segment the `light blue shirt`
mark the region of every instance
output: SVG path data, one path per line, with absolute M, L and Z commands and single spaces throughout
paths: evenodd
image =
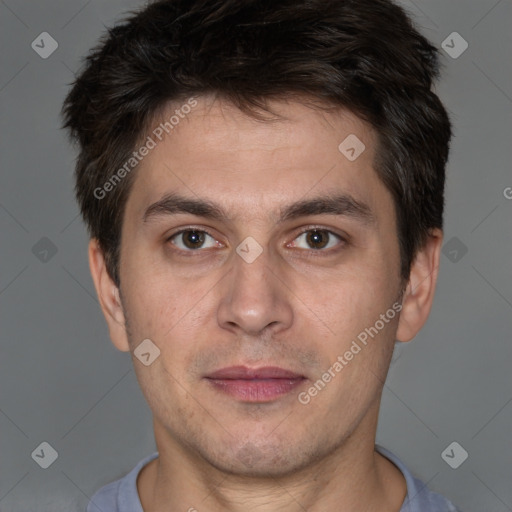
M 124 477 L 107 485 L 94 494 L 87 508 L 87 512 L 143 512 L 136 485 L 138 474 L 145 465 L 158 456 L 157 451 L 142 460 Z M 386 449 L 376 445 L 377 451 L 390 460 L 403 473 L 407 486 L 407 495 L 399 512 L 460 512 L 452 503 L 442 496 L 429 490 L 421 481 L 415 478 L 398 458 Z

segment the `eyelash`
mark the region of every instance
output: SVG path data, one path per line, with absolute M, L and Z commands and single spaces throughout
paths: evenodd
M 300 232 L 293 238 L 292 242 L 301 236 L 312 231 L 319 231 L 327 233 L 329 236 L 333 236 L 339 240 L 337 245 L 328 249 L 298 249 L 301 251 L 310 253 L 312 257 L 320 257 L 323 255 L 329 255 L 334 251 L 340 250 L 341 246 L 346 246 L 348 243 L 348 238 L 332 231 L 321 226 L 310 226 Z M 176 232 L 175 232 L 166 239 L 166 242 L 170 242 L 172 245 L 172 240 L 182 234 L 191 231 L 196 231 L 207 235 L 217 241 L 214 235 L 206 229 L 193 226 L 189 226 Z M 175 250 L 180 253 L 188 256 L 199 255 L 207 250 L 205 249 L 199 248 L 195 250 L 191 249 L 185 250 L 177 248 Z

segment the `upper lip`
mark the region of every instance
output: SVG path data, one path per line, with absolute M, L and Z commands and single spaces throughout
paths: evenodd
M 244 366 L 233 366 L 220 369 L 208 375 L 207 378 L 214 379 L 236 379 L 243 380 L 266 379 L 290 379 L 303 378 L 304 376 L 295 372 L 278 367 L 270 366 L 255 368 L 251 368 Z

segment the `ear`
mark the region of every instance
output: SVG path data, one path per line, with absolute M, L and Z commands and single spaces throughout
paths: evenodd
M 108 325 L 111 340 L 116 347 L 121 351 L 130 351 L 126 329 L 126 321 L 120 298 L 119 290 L 107 271 L 103 252 L 100 247 L 97 239 L 90 239 L 88 251 L 90 269 L 92 277 L 102 310 Z
M 424 325 L 430 312 L 434 296 L 438 273 L 443 235 L 442 231 L 436 228 L 431 231 L 426 243 L 418 252 L 412 264 L 408 283 L 403 298 L 401 311 L 396 336 L 398 341 L 406 342 L 412 340 Z

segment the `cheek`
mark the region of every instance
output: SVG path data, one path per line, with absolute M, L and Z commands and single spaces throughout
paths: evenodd
M 184 281 L 171 275 L 145 275 L 141 273 L 126 280 L 124 292 L 127 298 L 123 303 L 130 328 L 129 337 L 131 346 L 135 347 L 142 339 L 150 338 L 159 348 L 167 366 L 174 368 L 173 372 L 190 356 L 191 352 L 197 349 L 197 343 L 203 335 L 211 330 L 211 323 L 215 316 L 215 310 L 212 301 L 212 294 L 208 294 L 212 284 L 208 280 Z
M 382 272 L 382 268 L 386 268 L 386 262 L 375 256 L 367 261 L 362 260 L 358 264 L 351 267 L 350 271 L 340 271 L 332 274 L 329 279 L 325 279 L 312 296 L 315 305 L 321 317 L 329 327 L 332 335 L 344 338 L 356 335 L 361 330 L 374 324 L 381 314 L 385 313 L 392 305 L 396 299 L 394 291 L 399 289 L 395 272 Z
M 180 316 L 180 309 L 185 305 L 179 293 L 175 293 L 172 283 L 167 283 L 161 279 L 156 279 L 151 276 L 132 273 L 130 277 L 122 281 L 123 303 L 126 316 L 129 322 L 131 336 L 134 342 L 139 338 L 160 339 L 163 332 L 172 330 L 174 324 Z

